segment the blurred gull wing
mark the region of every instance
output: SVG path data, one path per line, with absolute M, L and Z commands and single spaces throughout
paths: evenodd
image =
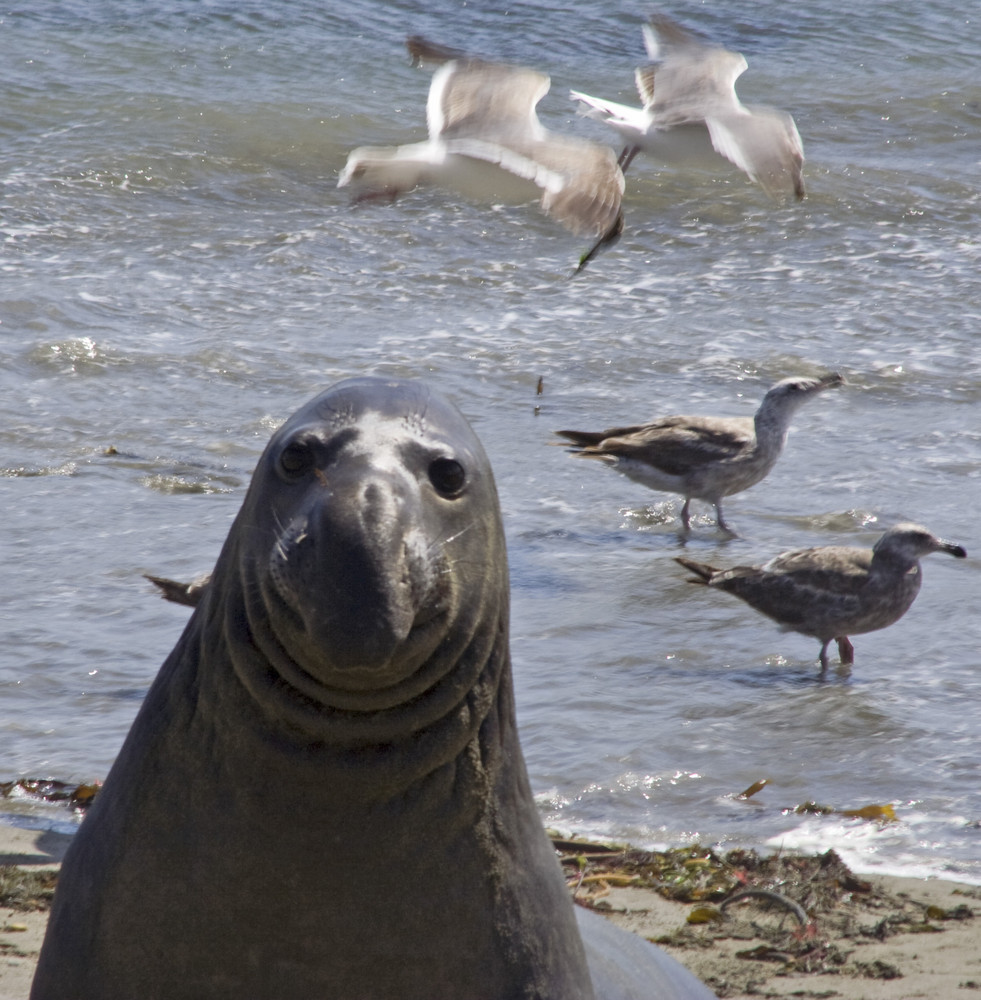
M 570 96 L 586 107 L 585 114 L 602 120 L 622 134 L 627 144 L 620 157 L 621 169 L 625 171 L 636 154 L 643 149 L 667 163 L 706 165 L 718 154 L 739 168 L 776 200 L 791 196 L 801 200 L 805 193 L 802 171 L 804 157 L 800 136 L 792 117 L 785 112 L 765 107 L 747 107 L 739 101 L 734 84 L 748 66 L 743 55 L 703 41 L 668 18 L 659 15 L 643 26 L 646 49 L 654 63 L 635 70 L 635 81 L 644 106 L 638 109 L 573 91 Z
M 541 190 L 541 208 L 575 234 L 601 235 L 609 230 L 619 214 L 624 182 L 613 149 L 587 140 L 551 133 L 542 126 L 534 109 L 550 87 L 549 77 L 534 70 L 474 60 L 448 64 L 437 71 L 430 94 L 428 113 L 431 134 L 445 140 L 448 151 L 497 163 L 502 168 L 534 182 Z
M 436 183 L 484 200 L 526 201 L 537 195 L 543 210 L 572 232 L 606 237 L 620 219 L 620 207 L 624 185 L 622 173 L 611 148 L 587 140 L 552 134 L 541 125 L 534 108 L 549 89 L 549 77 L 534 70 L 471 57 L 444 61 L 433 74 L 427 104 L 428 142 L 386 149 L 361 148 L 352 153 L 337 185 L 351 184 L 368 193 L 361 196 L 395 195 L 420 183 Z
M 462 51 L 433 42 L 420 35 L 409 35 L 406 40 L 406 45 L 410 58 L 411 65 L 418 66 L 425 62 L 439 64 L 455 59 L 468 58 L 467 53 Z
M 551 134 L 547 140 L 535 142 L 528 152 L 536 162 L 563 176 L 564 182 L 559 188 L 547 187 L 542 194 L 542 208 L 575 234 L 597 236 L 604 242 L 609 241 L 620 220 L 621 202 L 624 189 L 624 178 L 613 149 L 586 140 Z
M 806 197 L 802 171 L 804 159 L 802 143 L 792 115 L 768 108 L 754 107 L 750 113 L 735 113 L 706 117 L 706 123 L 713 146 L 717 152 L 745 172 L 773 198 L 780 198 L 792 194 L 798 201 Z
M 652 113 L 654 128 L 667 128 L 703 120 L 708 129 L 714 149 L 762 186 L 771 197 L 780 198 L 791 193 L 800 201 L 805 194 L 802 176 L 803 150 L 801 139 L 792 116 L 784 112 L 764 107 L 747 107 L 740 102 L 735 90 L 735 83 L 749 65 L 742 55 L 702 41 L 666 17 L 656 16 L 643 28 L 648 51 L 659 65 L 637 69 L 635 79 L 646 109 Z
M 744 56 L 721 47 L 704 43 L 667 18 L 658 17 L 643 26 L 647 48 L 651 51 L 650 39 L 660 37 L 663 43 L 656 46 L 661 55 L 655 66 L 642 68 L 635 73 L 635 79 L 646 108 L 654 113 L 656 126 L 661 129 L 704 120 L 709 113 L 723 113 L 738 109 L 740 105 L 734 89 L 736 80 L 748 68 Z
M 427 119 L 431 138 L 475 137 L 500 141 L 513 136 L 524 140 L 545 138 L 545 132 L 534 109 L 550 88 L 550 77 L 531 69 L 488 62 L 480 59 L 465 59 L 446 62 L 434 73 L 427 104 Z

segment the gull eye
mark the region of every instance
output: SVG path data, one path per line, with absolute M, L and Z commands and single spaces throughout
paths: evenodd
M 301 441 L 294 441 L 287 445 L 280 454 L 279 463 L 280 470 L 289 478 L 298 478 L 311 470 L 315 464 L 313 451 L 309 443 Z
M 466 476 L 464 468 L 458 461 L 448 458 L 437 458 L 429 466 L 429 477 L 432 484 L 439 494 L 448 498 L 456 498 L 461 492 L 466 482 Z

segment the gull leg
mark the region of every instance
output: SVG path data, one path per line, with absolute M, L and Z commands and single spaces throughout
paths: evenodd
M 625 173 L 627 169 L 635 157 L 640 151 L 640 146 L 628 146 L 624 147 L 619 157 L 618 162 L 622 173 Z
M 687 533 L 690 529 L 690 516 L 689 512 L 690 504 L 690 498 L 686 497 L 685 502 L 681 511 L 681 518 L 684 529 Z
M 716 503 L 717 523 L 720 529 L 735 537 L 737 533 L 733 531 L 725 520 L 723 514 L 722 515 L 721 503 Z
M 825 676 L 828 666 L 828 660 L 827 651 L 831 640 L 829 639 L 824 642 L 821 647 L 819 659 L 820 659 L 821 669 L 819 676 L 821 679 Z
M 854 647 L 847 636 L 836 637 L 836 639 L 840 660 L 843 665 L 851 665 L 854 661 Z
M 619 241 L 624 229 L 624 217 L 622 210 L 609 228 L 580 259 L 578 264 L 574 271 L 573 276 L 583 270 L 589 262 L 602 250 L 607 249 Z

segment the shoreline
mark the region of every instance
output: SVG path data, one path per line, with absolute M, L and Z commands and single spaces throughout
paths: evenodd
M 914 998 L 981 997 L 981 887 L 944 879 L 875 874 L 855 875 L 834 855 L 728 853 L 723 859 L 696 845 L 652 853 L 556 838 L 573 897 L 625 928 L 652 940 L 691 969 L 722 997 L 740 1000 L 762 997 L 842 998 L 846 1000 L 910 1000 Z M 0 821 L 0 889 L 6 893 L 0 906 L 0 1000 L 26 1000 L 44 932 L 51 885 L 72 835 L 8 825 Z M 730 907 L 719 904 L 720 894 L 731 895 L 732 880 L 758 890 Z M 806 899 L 807 923 L 803 925 L 785 900 L 793 895 Z M 771 886 L 787 890 L 783 902 L 772 898 Z

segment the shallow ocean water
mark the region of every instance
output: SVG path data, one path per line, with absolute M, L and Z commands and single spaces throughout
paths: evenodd
M 524 752 L 546 822 L 564 830 L 646 844 L 683 841 L 837 849 L 856 867 L 981 879 L 981 725 L 978 492 L 981 475 L 981 223 L 977 17 L 956 3 L 870 4 L 846 13 L 831 3 L 679 3 L 668 13 L 748 58 L 740 96 L 793 112 L 805 143 L 807 200 L 778 208 L 733 169 L 680 174 L 638 157 L 627 176 L 625 237 L 575 281 L 567 278 L 584 245 L 531 206 L 484 206 L 423 189 L 391 204 L 352 205 L 335 180 L 351 147 L 421 139 L 429 73 L 410 67 L 402 45 L 408 32 L 550 72 L 553 87 L 538 109 L 548 127 L 615 143 L 599 124 L 575 116 L 568 88 L 633 103 L 633 68 L 644 60 L 639 7 L 572 3 L 472 8 L 466 4 L 153 2 L 26 3 L 0 12 L 0 588 L 0 775 L 87 780 L 107 772 L 149 682 L 184 626 L 186 612 L 157 600 L 141 573 L 187 578 L 211 567 L 270 432 L 305 400 L 338 378 L 365 373 L 426 377 L 465 411 L 491 455 L 503 504 L 512 574 L 512 642 Z M 554 428 L 607 426 L 675 412 L 749 414 L 775 380 L 839 369 L 849 382 L 799 411 L 785 453 L 768 479 L 725 505 L 739 538 L 722 537 L 701 505 L 685 554 L 726 566 L 813 544 L 871 544 L 886 525 L 911 518 L 969 549 L 968 561 L 929 557 L 921 596 L 900 624 L 857 640 L 853 672 L 817 681 L 817 642 L 778 629 L 733 599 L 690 587 L 676 564 L 680 503 L 549 446 Z M 889 825 L 787 812 L 806 800 L 843 808 L 891 802 L 900 820 Z M 49 822 L 49 812 L 6 801 L 2 810 Z M 771 783 L 748 803 L 734 796 L 762 777 Z

